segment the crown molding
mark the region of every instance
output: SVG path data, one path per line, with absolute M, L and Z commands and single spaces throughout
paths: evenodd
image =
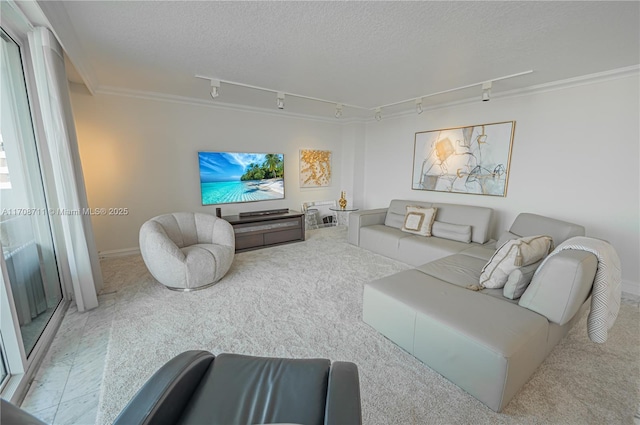
M 210 101 L 188 97 L 167 94 L 155 92 L 141 91 L 108 86 L 101 86 L 94 89 L 95 94 L 118 96 L 201 106 L 216 109 L 249 112 L 281 117 L 288 117 L 335 124 L 366 123 L 376 122 L 374 117 L 354 117 L 337 119 L 333 117 L 324 117 L 315 115 L 303 114 L 282 110 L 276 111 L 269 109 L 245 105 L 232 104 L 216 101 Z M 543 84 L 492 94 L 492 100 L 504 99 L 566 89 L 640 75 L 640 64 L 627 67 L 620 68 Z M 473 98 L 433 105 L 423 105 L 423 111 L 443 109 L 480 102 L 475 95 Z M 387 115 L 383 115 L 382 120 L 386 120 L 415 114 L 414 108 Z
M 581 86 L 590 85 L 635 76 L 640 76 L 640 64 L 591 74 L 527 87 L 503 92 L 492 93 L 491 100 L 513 98 L 554 91 L 562 90 Z M 456 101 L 427 106 L 423 105 L 423 111 L 443 109 L 461 106 L 481 102 L 478 95 L 474 97 Z M 386 115 L 382 114 L 382 120 L 403 117 L 416 114 L 415 110 L 412 108 L 407 110 Z M 375 118 L 371 117 L 363 120 L 368 123 L 375 122 Z
M 201 106 L 216 109 L 249 112 L 262 114 L 279 117 L 288 117 L 308 120 L 327 123 L 338 124 L 363 121 L 363 119 L 357 118 L 343 118 L 337 119 L 333 117 L 326 117 L 292 112 L 285 110 L 281 110 L 275 111 L 270 109 L 245 105 L 233 104 L 217 101 L 212 101 L 155 92 L 133 90 L 109 86 L 101 86 L 95 90 L 95 94 L 127 97 L 147 100 L 168 102 L 181 104 Z
M 542 92 L 561 90 L 586 85 L 596 84 L 602 82 L 610 81 L 635 75 L 640 75 L 640 64 L 581 76 L 532 86 L 500 93 L 494 97 L 499 98 L 514 97 L 536 93 L 544 93 Z

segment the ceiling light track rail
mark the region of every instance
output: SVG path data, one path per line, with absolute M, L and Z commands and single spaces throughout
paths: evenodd
M 263 91 L 273 93 L 277 95 L 283 95 L 305 99 L 335 105 L 341 105 L 344 107 L 354 108 L 364 110 L 370 110 L 370 108 L 330 100 L 314 97 L 273 89 L 238 82 L 226 80 L 200 75 L 194 75 L 198 78 L 216 82 Z
M 315 97 L 277 90 L 239 82 L 227 80 L 201 75 L 194 75 L 197 78 L 209 80 L 211 84 L 211 95 L 215 100 L 220 94 L 220 85 L 221 83 L 263 91 L 276 94 L 276 104 L 279 109 L 284 109 L 285 101 L 284 103 L 285 96 L 293 97 L 335 105 L 336 109 L 335 117 L 338 118 L 342 117 L 342 112 L 345 107 L 374 112 L 376 121 L 382 120 L 382 109 L 400 105 L 405 103 L 414 102 L 416 106 L 416 111 L 419 115 L 423 110 L 423 99 L 435 96 L 454 92 L 478 86 L 482 88 L 482 100 L 486 101 L 490 100 L 490 93 L 492 85 L 495 82 L 518 77 L 530 74 L 535 71 L 529 70 L 517 73 L 511 74 L 453 88 L 406 99 L 372 108 L 329 100 Z
M 522 72 L 508 75 L 474 83 L 458 87 L 437 92 L 424 95 L 418 97 L 414 97 L 389 104 L 379 106 L 379 108 L 386 108 L 399 105 L 405 103 L 418 101 L 426 98 L 449 93 L 461 90 L 478 86 L 483 87 L 489 86 L 490 88 L 492 83 L 499 81 L 517 77 L 533 73 L 533 70 L 529 70 Z M 377 108 L 371 108 L 370 110 L 374 110 Z

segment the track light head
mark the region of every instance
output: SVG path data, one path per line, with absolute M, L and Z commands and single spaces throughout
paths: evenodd
M 482 101 L 489 101 L 490 99 L 491 94 L 492 82 L 490 81 L 482 84 Z
M 416 109 L 416 113 L 419 114 L 421 114 L 423 111 L 422 102 L 422 98 L 419 98 L 415 100 Z
M 340 104 L 336 104 L 335 118 L 339 119 L 340 118 L 342 117 L 343 107 L 343 105 L 339 103 Z
M 212 98 L 215 99 L 219 96 L 220 81 L 218 80 L 211 80 L 211 91 L 210 93 Z
M 375 118 L 377 121 L 381 121 L 382 117 L 381 112 L 381 108 L 376 108 L 375 111 Z
M 280 92 L 278 92 L 277 95 L 276 106 L 277 104 L 278 109 L 284 109 L 285 104 L 284 100 L 285 96 L 284 93 Z

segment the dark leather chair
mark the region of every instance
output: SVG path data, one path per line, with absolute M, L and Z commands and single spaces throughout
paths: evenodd
M 190 424 L 254 424 L 277 423 L 310 424 L 362 424 L 358 369 L 355 364 L 348 362 L 331 362 L 325 359 L 299 359 L 267 358 L 230 354 L 221 354 L 217 356 L 205 351 L 187 351 L 175 357 L 157 371 L 144 385 L 119 415 L 113 424 L 120 425 L 147 424 L 159 425 Z
M 30 414 L 7 401 L 1 398 L 0 403 L 0 424 L 5 425 L 46 425 L 46 424 Z

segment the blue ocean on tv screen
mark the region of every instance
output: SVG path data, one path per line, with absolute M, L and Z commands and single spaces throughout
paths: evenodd
M 216 152 L 199 152 L 200 181 L 203 205 L 245 202 L 280 199 L 284 199 L 284 166 L 282 154 L 267 154 Z

